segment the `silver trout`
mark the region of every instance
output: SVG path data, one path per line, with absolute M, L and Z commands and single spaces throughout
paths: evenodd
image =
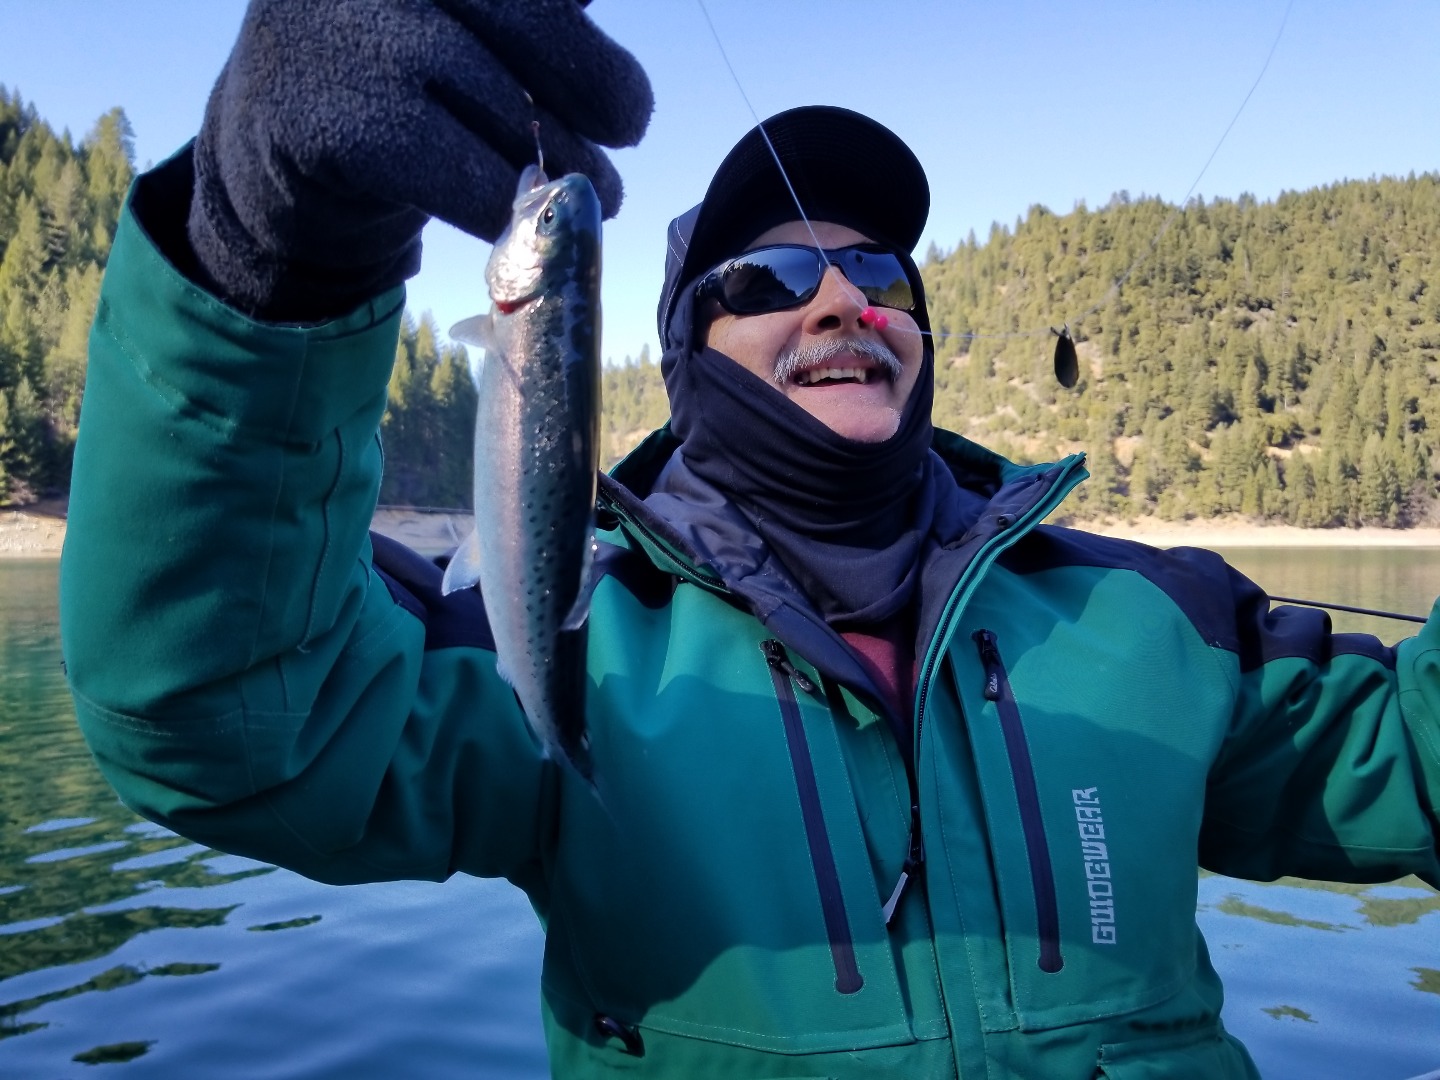
M 446 594 L 479 583 L 496 646 L 498 671 L 516 691 L 529 723 L 551 756 L 568 762 L 588 781 L 593 774 L 585 716 L 588 581 L 594 548 L 594 521 L 599 445 L 601 208 L 589 180 L 575 173 L 550 182 L 537 165 L 523 171 L 510 223 L 496 243 L 485 272 L 493 309 L 456 324 L 449 336 L 484 349 L 484 362 L 470 366 L 479 394 L 475 439 L 474 492 L 475 531 L 448 565 L 441 587 Z

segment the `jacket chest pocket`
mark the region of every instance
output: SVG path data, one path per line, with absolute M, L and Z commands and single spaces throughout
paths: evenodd
M 606 810 L 568 796 L 550 908 L 545 977 L 547 993 L 576 1001 L 637 1030 L 640 1040 L 676 1036 L 790 1055 L 891 1045 L 913 1041 L 844 759 L 823 695 L 806 692 L 811 680 L 784 656 L 751 640 L 743 651 L 721 644 L 708 654 L 707 678 L 672 678 L 660 688 L 603 681 L 592 698 L 607 718 L 593 724 L 597 776 L 605 778 Z
M 1014 1022 L 1023 1030 L 1038 1030 L 1136 1011 L 1171 997 L 1193 976 L 1196 962 L 1196 849 L 1207 767 L 1205 758 L 1164 739 L 1165 722 L 1150 723 L 1180 710 L 1171 678 L 1122 678 L 1103 657 L 1070 650 L 1053 639 L 1066 628 L 1052 628 L 1044 649 L 1031 648 L 1015 633 L 1010 642 L 983 626 L 956 640 L 950 652 L 951 672 L 959 689 L 993 866 Z M 1062 670 L 1051 669 L 1056 656 L 1066 659 Z

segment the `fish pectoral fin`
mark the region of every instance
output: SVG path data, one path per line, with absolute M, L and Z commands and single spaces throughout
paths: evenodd
M 449 337 L 465 344 L 475 346 L 487 351 L 494 350 L 496 343 L 491 312 L 470 317 L 453 325 L 448 332 Z
M 580 587 L 576 599 L 561 624 L 561 630 L 574 631 L 580 629 L 585 623 L 588 617 L 591 601 L 597 582 L 593 569 L 597 545 L 592 524 L 583 553 L 580 580 Z
M 583 627 L 588 617 L 589 612 L 592 589 L 585 589 L 577 599 L 561 625 L 562 630 L 569 631 L 574 631 Z
M 455 551 L 444 573 L 441 589 L 443 595 L 449 595 L 454 592 L 474 586 L 480 579 L 479 565 L 480 559 L 478 531 L 472 533 Z

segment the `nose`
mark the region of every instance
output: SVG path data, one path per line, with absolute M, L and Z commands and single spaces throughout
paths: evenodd
M 838 268 L 831 266 L 825 270 L 818 290 L 805 309 L 805 329 L 811 333 L 820 333 L 847 327 L 862 328 L 866 325 L 860 321 L 860 313 L 868 307 L 865 297 L 844 276 Z

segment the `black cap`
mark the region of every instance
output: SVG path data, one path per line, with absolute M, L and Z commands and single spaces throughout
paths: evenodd
M 910 253 L 918 242 L 927 220 L 930 196 L 927 178 L 917 157 L 894 132 L 862 114 L 834 106 L 802 106 L 775 115 L 743 136 L 720 164 L 701 203 L 671 224 L 665 292 L 659 315 L 662 343 L 679 289 L 722 260 L 741 251 L 759 234 L 783 222 L 799 219 L 796 198 L 807 219 L 833 222 L 853 228 L 873 239 Z

